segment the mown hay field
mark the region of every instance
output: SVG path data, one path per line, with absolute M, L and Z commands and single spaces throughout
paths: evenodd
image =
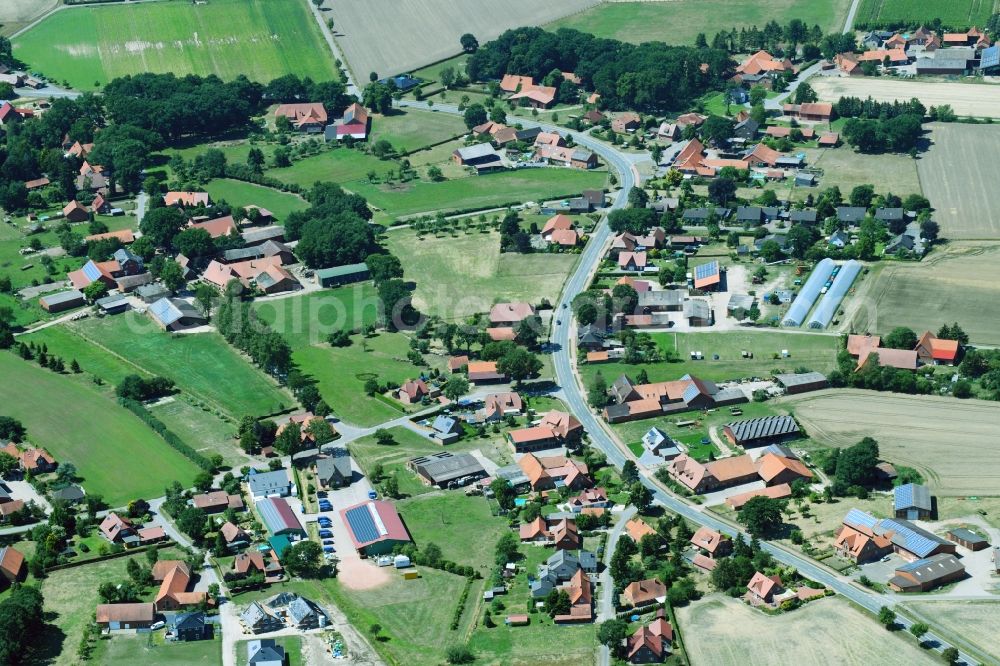
M 227 81 L 241 74 L 263 83 L 289 73 L 324 81 L 338 78 L 334 60 L 306 3 L 300 0 L 212 0 L 208 3 L 163 2 L 118 4 L 68 8 L 58 11 L 12 41 L 15 55 L 46 76 L 89 91 L 116 77 L 144 72 L 209 75 L 214 74 Z
M 677 617 L 691 663 L 718 666 L 770 666 L 774 664 L 809 664 L 817 666 L 866 666 L 870 664 L 909 664 L 920 665 L 938 663 L 931 654 L 922 651 L 902 633 L 888 633 L 878 627 L 875 620 L 854 609 L 846 602 L 836 598 L 820 599 L 791 612 L 770 616 L 739 601 L 714 595 L 701 601 L 676 609 Z
M 780 398 L 775 404 L 776 408 L 788 408 L 813 441 L 824 445 L 840 447 L 850 446 L 867 436 L 877 439 L 882 459 L 917 469 L 937 494 L 942 496 L 995 495 L 1000 487 L 1000 439 L 995 435 L 1000 429 L 1000 403 L 935 396 L 916 396 L 860 390 L 837 389 Z

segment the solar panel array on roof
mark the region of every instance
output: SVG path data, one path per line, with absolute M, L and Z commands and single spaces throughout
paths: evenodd
M 694 272 L 695 279 L 698 280 L 706 278 L 719 273 L 719 265 L 718 261 L 712 261 L 695 267 Z
M 692 383 L 684 390 L 682 398 L 685 403 L 689 403 L 699 396 L 700 392 L 696 385 Z
M 373 506 L 370 502 L 347 510 L 345 515 L 347 519 L 351 529 L 359 543 L 369 543 L 377 540 L 386 532 L 383 525 L 380 530 L 381 520 L 376 524 L 376 514 Z
M 824 258 L 816 266 L 799 293 L 783 321 L 783 325 L 796 327 L 801 325 L 818 297 L 821 290 L 832 274 L 835 264 L 830 258 Z
M 150 311 L 152 315 L 164 325 L 168 326 L 176 321 L 180 318 L 181 314 L 177 308 L 172 303 L 169 298 L 162 298 L 149 306 Z
M 791 416 L 773 416 L 735 422 L 726 425 L 732 432 L 737 442 L 751 441 L 795 433 L 799 431 L 798 425 Z
M 861 264 L 853 259 L 844 264 L 829 290 L 822 298 L 809 322 L 809 327 L 820 329 L 827 327 L 861 269 Z
M 102 277 L 102 273 L 93 261 L 92 259 L 86 263 L 82 269 L 85 276 L 92 281 L 96 281 Z
M 981 54 L 980 65 L 980 69 L 983 69 L 1000 66 L 1000 46 L 994 45 L 983 50 Z
M 850 509 L 843 522 L 848 525 L 855 526 L 865 527 L 869 529 L 874 528 L 878 521 L 874 516 L 856 508 Z
M 894 519 L 883 519 L 878 527 L 883 533 L 892 532 L 889 537 L 892 542 L 919 557 L 924 557 L 930 554 L 941 544 L 949 544 L 946 540 L 940 538 L 913 525 L 907 521 Z
M 932 502 L 930 492 L 928 487 L 923 485 L 910 483 L 897 486 L 894 490 L 894 506 L 896 510 L 902 510 L 910 508 L 919 508 L 928 511 L 932 511 Z

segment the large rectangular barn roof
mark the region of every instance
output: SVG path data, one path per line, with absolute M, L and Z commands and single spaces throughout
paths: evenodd
M 791 416 L 772 416 L 740 421 L 727 424 L 726 428 L 732 432 L 737 443 L 769 438 L 798 433 L 800 428 Z

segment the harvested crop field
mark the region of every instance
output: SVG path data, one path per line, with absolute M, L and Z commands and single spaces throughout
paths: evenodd
M 472 33 L 481 44 L 498 36 L 507 29 L 530 25 L 540 25 L 594 6 L 599 0 L 506 0 L 490 3 L 479 0 L 371 0 L 365 2 L 337 2 L 326 0 L 324 8 L 332 9 L 335 20 L 335 38 L 357 80 L 367 81 L 369 71 L 384 76 L 407 72 L 454 55 L 461 51 L 459 40 L 464 33 Z
M 665 41 L 671 44 L 693 45 L 698 33 L 705 33 L 709 39 L 720 29 L 747 28 L 755 25 L 760 28 L 773 19 L 783 24 L 792 19 L 800 19 L 809 26 L 818 24 L 824 32 L 841 32 L 850 0 L 830 0 L 823 2 L 811 0 L 645 0 L 640 2 L 605 2 L 590 10 L 565 18 L 548 27 L 552 29 L 566 27 L 588 32 L 600 37 L 617 39 L 626 42 Z
M 809 664 L 815 666 L 866 666 L 870 664 L 911 664 L 918 665 L 939 663 L 902 635 L 885 632 L 877 625 L 875 620 L 852 608 L 845 601 L 835 598 L 820 599 L 791 612 L 770 617 L 737 600 L 714 595 L 703 600 L 676 609 L 678 624 L 689 639 L 684 642 L 691 663 L 718 666 L 770 666 L 774 664 Z
M 22 29 L 33 21 L 56 8 L 60 4 L 59 0 L 4 0 L 0 5 L 0 35 L 9 36 Z
M 959 322 L 970 337 L 971 343 L 992 346 L 1000 345 L 1000 337 L 995 310 L 983 305 L 1000 301 L 1000 244 L 957 242 L 945 246 L 920 263 L 887 262 L 875 278 L 870 281 L 871 286 L 851 321 L 852 331 L 886 332 L 897 326 L 907 326 L 916 331 L 937 330 L 945 322 Z
M 209 75 L 214 74 L 227 81 L 241 74 L 263 83 L 289 73 L 324 81 L 338 78 L 334 60 L 304 0 L 212 0 L 208 3 L 156 2 L 66 8 L 55 13 L 12 41 L 15 55 L 29 64 L 32 70 L 89 91 L 116 77 L 144 72 Z
M 990 84 L 939 82 L 924 80 L 906 80 L 883 77 L 869 77 L 843 78 L 823 76 L 811 78 L 810 83 L 821 100 L 835 102 L 842 96 L 871 97 L 878 101 L 908 100 L 917 97 L 926 107 L 948 104 L 959 116 L 971 116 L 1000 118 L 1000 85 Z
M 925 195 L 935 208 L 935 219 L 941 225 L 941 236 L 951 239 L 1000 239 L 1000 208 L 996 201 L 996 174 L 1000 164 L 1000 126 L 936 123 L 929 126 L 933 146 L 918 162 L 918 171 Z
M 1000 601 L 943 601 L 905 603 L 903 607 L 918 614 L 923 619 L 929 620 L 930 624 L 970 643 L 996 662 L 1000 662 L 1000 635 L 996 630 L 996 620 L 1000 615 Z
M 1000 486 L 1000 439 L 995 435 L 1000 429 L 1000 403 L 933 396 L 915 396 L 859 390 L 840 389 L 823 391 L 779 399 L 774 406 L 789 409 L 812 439 L 821 444 L 840 447 L 851 446 L 867 435 L 879 441 L 881 456 L 888 461 L 917 469 L 937 494 L 954 496 L 995 494 Z

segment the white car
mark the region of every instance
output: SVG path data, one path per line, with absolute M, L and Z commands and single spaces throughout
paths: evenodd
M 165 627 L 165 622 L 163 621 L 157 621 L 150 626 L 150 629 L 154 631 L 161 629 Z

